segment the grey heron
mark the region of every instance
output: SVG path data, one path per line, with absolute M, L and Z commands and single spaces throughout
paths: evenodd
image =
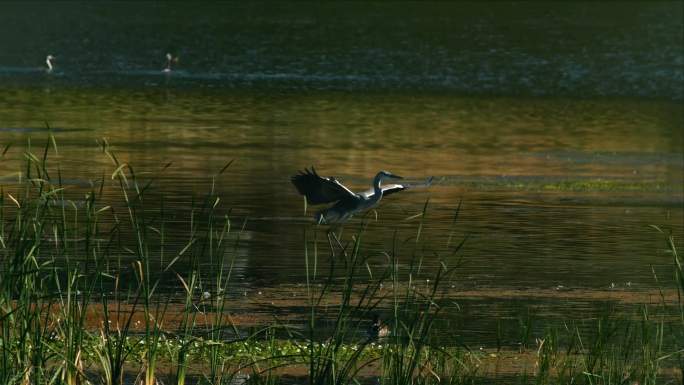
M 300 194 L 305 196 L 307 203 L 312 205 L 334 203 L 332 206 L 316 213 L 315 219 L 318 224 L 337 224 L 345 222 L 355 214 L 376 207 L 379 203 L 382 197 L 416 186 L 407 184 L 382 184 L 387 180 L 395 180 L 404 178 L 386 171 L 379 171 L 373 179 L 372 189 L 359 193 L 354 193 L 333 177 L 320 177 L 312 166 L 311 170 L 306 169 L 290 179 Z M 429 186 L 433 178 L 429 178 L 423 185 Z
M 51 61 L 55 59 L 55 57 L 51 55 L 47 55 L 46 60 L 47 70 L 45 71 L 50 72 L 53 70 L 53 66 L 51 62 Z

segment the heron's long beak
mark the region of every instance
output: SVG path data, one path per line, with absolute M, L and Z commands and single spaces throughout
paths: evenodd
M 390 175 L 387 176 L 394 179 L 405 179 L 402 177 L 394 174 L 390 174 Z

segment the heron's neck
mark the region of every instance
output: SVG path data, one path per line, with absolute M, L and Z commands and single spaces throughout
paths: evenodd
M 373 182 L 374 194 L 377 199 L 380 199 L 382 196 L 382 192 L 381 185 L 382 179 L 380 175 L 376 176 Z
M 49 70 L 52 70 L 53 67 L 52 66 L 50 59 L 46 59 L 46 63 Z

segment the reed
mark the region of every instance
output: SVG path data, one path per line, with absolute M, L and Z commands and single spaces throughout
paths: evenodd
M 286 324 L 274 317 L 273 322 L 246 330 L 233 323 L 230 294 L 236 260 L 248 220 L 235 221 L 215 190 L 215 181 L 230 168 L 231 161 L 215 175 L 205 193 L 195 198 L 185 221 L 187 237 L 178 251 L 169 246 L 169 218 L 163 194 L 156 191 L 155 178 L 143 179 L 132 166 L 120 161 L 107 140 L 100 141 L 102 155 L 111 162 L 101 178 L 75 199 L 63 182 L 56 141 L 51 134 L 37 151 L 29 141 L 21 153 L 24 161 L 18 182 L 0 188 L 0 383 L 13 385 L 160 384 L 275 384 L 283 381 L 283 372 L 303 370 L 302 384 L 352 384 L 376 375 L 379 384 L 473 384 L 497 377 L 481 368 L 486 356 L 466 346 L 449 346 L 435 332 L 443 310 L 444 296 L 459 270 L 464 239 L 454 242 L 455 228 L 449 229 L 446 251 L 437 266 L 427 267 L 424 260 L 430 252 L 430 204 L 426 202 L 421 213 L 412 217 L 416 224 L 412 234 L 395 230 L 389 251 L 380 252 L 364 243 L 377 222 L 368 217 L 341 230 L 326 232 L 314 225 L 303 228 L 303 268 L 306 279 L 306 322 L 303 330 Z M 679 293 L 678 302 L 640 308 L 636 316 L 609 308 L 600 319 L 539 329 L 540 322 L 531 311 L 517 325 L 521 355 L 533 354 L 534 370 L 515 374 L 511 382 L 543 384 L 657 384 L 663 380 L 663 368 L 684 370 L 684 274 L 673 236 L 665 233 L 668 252 L 672 254 L 673 278 Z M 389 335 L 380 337 L 368 332 L 375 313 L 390 330 Z M 505 350 L 501 322 L 496 333 L 497 354 Z M 181 309 L 173 326 L 168 322 L 170 306 Z M 158 177 L 171 165 L 159 165 Z M 459 203 L 452 226 L 458 226 Z M 177 290 L 169 296 L 168 286 L 176 284 Z M 12 153 L 7 145 L 1 157 Z

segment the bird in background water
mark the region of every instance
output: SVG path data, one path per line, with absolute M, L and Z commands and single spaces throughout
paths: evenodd
M 369 328 L 367 332 L 369 339 L 374 339 L 383 338 L 389 336 L 391 332 L 390 328 L 383 322 L 381 320 L 378 314 L 374 314 L 373 322 Z
M 52 55 L 47 55 L 46 60 L 45 62 L 47 67 L 46 71 L 49 73 L 50 72 L 52 72 L 53 68 L 52 60 L 53 60 L 56 58 Z
M 360 193 L 354 193 L 333 177 L 320 177 L 312 165 L 311 170 L 305 169 L 290 179 L 300 194 L 305 196 L 307 203 L 313 205 L 335 203 L 331 207 L 318 211 L 314 218 L 318 224 L 337 224 L 344 223 L 354 215 L 368 210 L 377 206 L 383 197 L 409 188 L 421 186 L 430 186 L 433 178 L 428 178 L 423 184 L 382 184 L 386 181 L 404 179 L 387 171 L 381 171 L 377 173 L 373 180 L 371 189 Z
M 162 71 L 163 72 L 171 72 L 172 70 L 172 63 L 177 63 L 178 61 L 178 57 L 174 57 L 171 53 L 166 53 L 166 57 L 167 61 L 166 66 Z

